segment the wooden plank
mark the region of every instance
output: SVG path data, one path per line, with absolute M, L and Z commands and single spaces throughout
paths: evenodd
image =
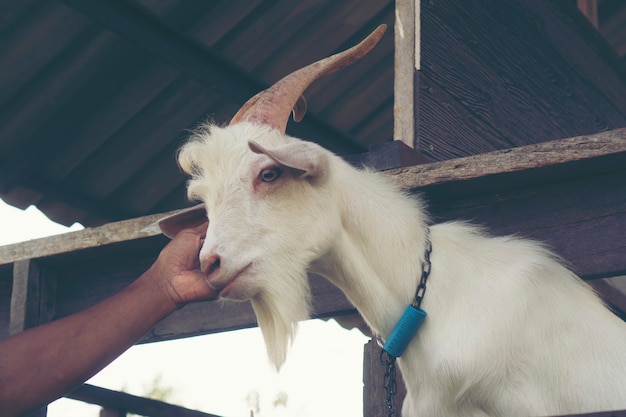
M 95 228 L 87 228 L 82 230 L 50 237 L 10 245 L 0 246 L 0 265 L 33 258 L 33 259 L 74 252 L 89 248 L 104 246 L 146 238 L 160 235 L 160 231 L 156 223 L 165 214 L 158 214 L 109 224 Z
M 416 75 L 419 91 L 419 114 L 417 126 L 418 132 L 416 148 L 421 154 L 436 155 L 442 160 L 456 158 L 461 154 L 466 155 L 472 155 L 490 152 L 494 149 L 504 149 L 512 147 L 511 142 L 493 126 L 487 124 L 479 118 L 474 116 L 472 109 L 451 94 L 423 71 Z
M 567 168 L 567 164 L 594 160 L 611 156 L 619 158 L 622 163 L 626 154 L 626 129 L 618 129 L 611 131 L 542 143 L 439 162 L 421 165 L 389 171 L 389 175 L 404 189 L 413 190 L 424 187 L 452 182 L 457 182 L 506 174 L 521 172 L 527 175 L 529 171 L 550 167 L 556 167 L 562 170 L 564 175 L 583 176 L 583 172 L 572 172 Z M 599 171 L 607 168 L 598 166 Z M 549 177 L 545 180 L 554 180 Z
M 386 393 L 384 387 L 385 365 L 381 362 L 380 357 L 382 349 L 375 341 L 371 340 L 364 346 L 363 381 L 363 405 L 364 417 L 380 417 L 386 415 Z M 406 388 L 403 382 L 400 370 L 396 366 L 396 381 L 397 393 L 394 398 L 394 404 L 396 408 L 396 415 L 400 415 L 403 400 L 406 395 Z
M 36 262 L 31 260 L 18 261 L 14 265 L 10 317 L 9 334 L 13 335 L 40 324 L 40 293 L 41 281 L 40 270 Z
M 65 397 L 77 400 L 99 405 L 109 409 L 122 410 L 128 413 L 132 413 L 152 417 L 218 417 L 216 415 L 202 412 L 166 403 L 161 401 L 140 397 L 87 384 L 84 384 L 67 395 Z
M 534 0 L 489 0 L 478 3 L 453 0 L 421 3 L 421 58 L 420 77 L 426 77 L 435 90 L 423 87 L 420 91 L 420 111 L 427 108 L 425 102 L 438 104 L 443 113 L 431 112 L 419 117 L 419 150 L 434 160 L 468 155 L 485 149 L 493 150 L 618 128 L 626 126 L 626 111 L 623 105 L 626 94 L 626 83 L 623 72 L 608 54 L 608 48 L 599 48 L 595 39 L 589 40 L 589 31 L 580 27 L 565 6 L 557 8 L 554 1 Z M 473 146 L 456 146 L 463 136 L 458 135 L 463 129 L 454 129 L 457 122 L 472 129 Z M 441 103 L 436 94 L 447 99 Z M 569 8 L 579 14 L 573 5 Z
M 419 103 L 418 94 L 418 78 L 420 67 L 420 47 L 421 43 L 420 32 L 420 0 L 398 0 L 395 2 L 396 8 L 396 18 L 394 27 L 395 45 L 394 74 L 394 139 L 402 141 L 410 147 L 414 149 L 417 136 L 417 128 L 416 119 L 419 113 L 418 109 Z

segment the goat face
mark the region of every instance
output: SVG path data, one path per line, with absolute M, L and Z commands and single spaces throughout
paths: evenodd
M 295 323 L 309 317 L 310 293 L 307 276 L 308 265 L 328 251 L 335 236 L 341 229 L 339 209 L 327 185 L 332 181 L 328 164 L 333 155 L 316 144 L 285 136 L 276 130 L 247 123 L 240 123 L 228 127 L 206 126 L 195 134 L 180 150 L 179 161 L 181 168 L 191 176 L 188 186 L 188 197 L 201 200 L 208 219 L 207 233 L 200 255 L 201 268 L 206 275 L 208 284 L 220 291 L 220 298 L 240 301 L 251 300 L 268 346 L 268 350 L 277 367 L 282 364 L 288 342 L 292 338 Z
M 285 128 L 291 111 L 298 122 L 306 110 L 306 102 L 301 94 L 311 83 L 323 75 L 332 73 L 359 60 L 373 48 L 385 33 L 386 25 L 381 25 L 360 43 L 347 50 L 323 59 L 291 73 L 266 90 L 251 98 L 232 119 L 229 127 L 205 126 L 180 150 L 179 163 L 183 170 L 192 176 L 188 189 L 189 196 L 203 201 L 210 221 L 205 242 L 200 255 L 201 266 L 211 286 L 220 291 L 222 297 L 239 300 L 254 299 L 263 291 L 274 288 L 273 279 L 268 277 L 285 272 L 289 277 L 288 281 L 304 281 L 306 267 L 328 248 L 330 235 L 340 229 L 331 219 L 341 219 L 332 215 L 333 206 L 331 193 L 324 193 L 322 185 L 329 181 L 328 166 L 332 154 L 317 145 L 285 136 Z M 175 219 L 161 223 L 163 232 L 175 233 Z
M 206 238 L 200 254 L 201 265 L 211 286 L 220 291 L 221 297 L 236 300 L 247 300 L 275 287 L 274 278 L 278 275 L 288 276 L 287 281 L 293 284 L 305 278 L 307 266 L 327 249 L 333 232 L 340 230 L 327 219 L 340 216 L 328 216 L 334 210 L 331 197 L 323 192 L 324 185 L 328 180 L 328 153 L 317 145 L 288 137 L 275 130 L 244 123 L 224 128 L 210 126 L 196 134 L 181 150 L 179 156 L 180 166 L 192 177 L 188 187 L 189 197 L 203 201 L 209 221 Z M 289 297 L 289 292 L 276 288 L 277 292 Z

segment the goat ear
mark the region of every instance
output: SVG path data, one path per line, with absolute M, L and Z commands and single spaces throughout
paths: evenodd
M 292 110 L 292 115 L 295 122 L 300 122 L 304 117 L 307 111 L 307 102 L 304 96 L 305 95 L 301 95 L 296 102 Z
M 300 177 L 309 177 L 319 179 L 323 177 L 327 171 L 328 163 L 328 156 L 319 146 L 310 142 L 302 141 L 297 141 L 280 146 L 272 149 L 268 149 L 253 141 L 249 141 L 248 144 L 250 148 L 254 153 L 263 154 L 267 156 L 283 166 L 292 170 Z
M 194 227 L 199 226 L 208 221 L 205 208 L 203 204 L 201 204 L 193 207 L 184 209 L 177 212 L 176 213 L 160 219 L 157 223 L 162 233 L 168 237 L 171 238 L 175 237 L 181 230 Z

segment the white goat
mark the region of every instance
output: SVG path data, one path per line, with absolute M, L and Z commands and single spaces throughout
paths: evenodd
M 376 44 L 385 28 L 380 28 L 358 46 L 294 72 L 246 104 L 227 127 L 204 125 L 179 152 L 179 164 L 192 177 L 187 188 L 190 198 L 202 200 L 201 216 L 210 220 L 200 258 L 208 283 L 226 299 L 251 301 L 266 342 L 270 358 L 278 369 L 282 365 L 297 322 L 309 317 L 310 293 L 306 272 L 320 273 L 344 292 L 375 333 L 387 337 L 416 292 L 428 238 L 432 243 L 432 268 L 423 305 L 429 316 L 398 362 L 408 390 L 403 409 L 403 416 L 502 416 L 549 415 L 626 408 L 626 325 L 608 310 L 590 288 L 539 243 L 514 237 L 489 237 L 481 229 L 459 222 L 431 225 L 420 200 L 397 189 L 382 174 L 354 169 L 340 158 L 317 145 L 284 135 L 290 109 L 303 103 L 298 97 L 314 79 L 357 60 Z M 160 223 L 165 233 L 171 236 L 192 219 L 197 222 L 198 207 Z

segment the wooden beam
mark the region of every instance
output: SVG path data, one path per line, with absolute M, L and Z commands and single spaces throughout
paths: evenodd
M 32 240 L 0 247 L 0 265 L 13 262 L 35 258 L 40 258 L 74 252 L 100 246 L 106 246 L 141 239 L 159 236 L 161 232 L 155 222 L 169 213 L 153 215 L 112 223 L 96 228 L 87 228 L 82 230 L 41 239 Z
M 418 110 L 419 66 L 420 55 L 419 24 L 420 0 L 396 0 L 395 4 L 396 10 L 396 16 L 394 28 L 395 44 L 394 67 L 394 139 L 401 141 L 411 148 L 415 148 L 415 141 L 418 136 L 416 130 L 418 125 L 415 120 L 419 114 Z
M 65 397 L 77 400 L 99 405 L 109 409 L 118 410 L 122 410 L 128 413 L 138 414 L 143 416 L 156 417 L 219 417 L 215 415 L 182 407 L 151 399 L 140 397 L 87 384 L 84 384 L 67 395 Z
M 39 269 L 34 261 L 26 260 L 15 262 L 13 273 L 13 284 L 11 300 L 9 334 L 13 335 L 35 326 L 39 323 L 40 276 Z
M 444 161 L 393 170 L 388 172 L 403 189 L 416 190 L 421 188 L 471 180 L 484 179 L 510 174 L 520 173 L 529 180 L 534 177 L 527 175 L 534 171 L 552 167 L 556 171 L 560 171 L 559 176 L 581 177 L 589 172 L 574 169 L 572 164 L 589 162 L 590 168 L 599 171 L 618 169 L 626 156 L 626 129 L 618 129 L 610 131 L 530 145 Z M 603 160 L 613 159 L 616 165 L 611 167 L 603 166 Z M 549 181 L 562 180 L 563 178 L 545 177 L 541 180 Z

